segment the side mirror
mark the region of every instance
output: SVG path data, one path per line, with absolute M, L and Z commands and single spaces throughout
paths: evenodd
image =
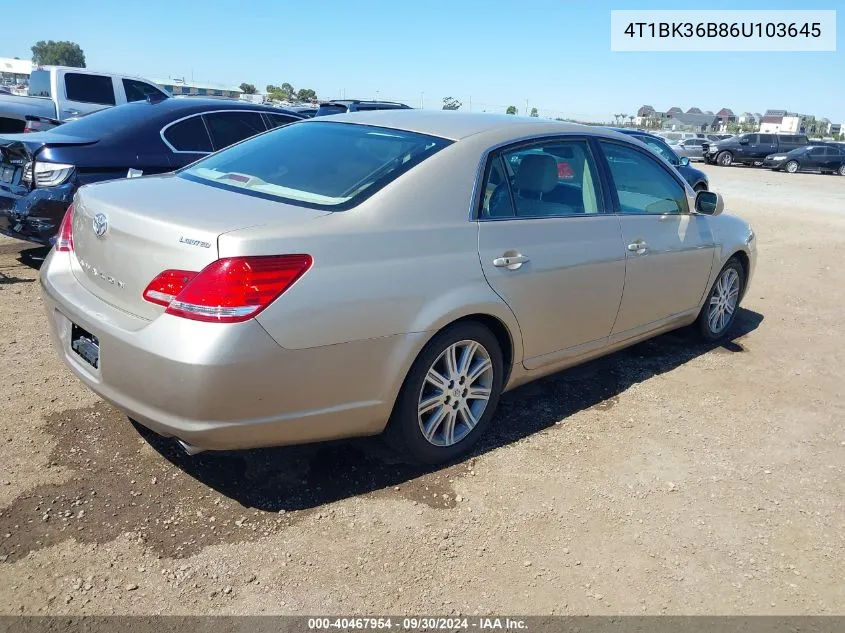
M 685 157 L 680 157 L 679 161 L 679 165 L 682 166 L 687 166 L 690 164 L 690 160 L 688 157 L 684 156 Z
M 710 191 L 699 191 L 696 196 L 695 201 L 695 213 L 703 215 L 716 216 L 722 213 L 724 209 L 724 202 L 721 194 Z

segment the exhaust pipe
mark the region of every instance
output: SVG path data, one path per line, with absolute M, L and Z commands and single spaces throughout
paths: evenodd
M 177 443 L 184 451 L 187 455 L 192 456 L 196 455 L 205 451 L 207 449 L 200 448 L 192 445 L 182 440 L 177 438 Z

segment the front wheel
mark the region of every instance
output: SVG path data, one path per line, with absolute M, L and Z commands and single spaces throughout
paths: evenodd
M 481 437 L 494 414 L 503 385 L 504 365 L 501 349 L 495 336 L 483 325 L 476 323 L 462 323 L 446 329 L 434 337 L 422 351 L 411 368 L 399 395 L 386 432 L 387 439 L 400 451 L 419 463 L 436 464 L 452 460 L 468 452 Z
M 784 168 L 787 173 L 793 174 L 797 172 L 799 168 L 798 162 L 792 160 L 787 162 Z
M 716 341 L 724 337 L 729 330 L 735 319 L 745 282 L 745 274 L 742 266 L 736 257 L 732 257 L 725 265 L 714 283 L 697 320 L 697 326 L 702 337 L 708 341 Z
M 841 176 L 845 176 L 845 164 L 842 164 L 837 171 L 837 173 Z
M 732 165 L 733 161 L 733 156 L 730 152 L 726 151 L 721 151 L 717 156 L 716 160 L 719 165 L 727 167 Z

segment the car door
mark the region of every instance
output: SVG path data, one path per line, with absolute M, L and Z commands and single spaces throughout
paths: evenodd
M 610 341 L 622 340 L 660 326 L 678 316 L 696 309 L 706 289 L 714 259 L 715 245 L 708 217 L 690 213 L 685 185 L 669 168 L 641 149 L 617 141 L 600 140 L 603 159 L 610 175 L 614 209 L 619 213 L 627 260 L 624 293 Z
M 778 141 L 776 136 L 772 134 L 756 134 L 757 142 L 752 146 L 752 150 L 750 153 L 750 158 L 757 160 L 763 160 L 767 155 L 778 152 Z
M 845 155 L 842 151 L 835 147 L 826 147 L 826 170 L 837 171 L 842 165 L 845 160 Z
M 599 178 L 593 149 L 585 137 L 569 137 L 543 140 L 494 152 L 488 159 L 478 210 L 479 254 L 484 275 L 491 286 L 511 308 L 519 323 L 523 341 L 525 368 L 534 369 L 605 346 L 618 310 L 625 277 L 625 258 L 618 217 L 607 213 L 607 195 Z
M 827 169 L 826 165 L 827 157 L 825 147 L 811 147 L 806 155 L 806 163 L 800 166 L 805 170 L 818 170 Z

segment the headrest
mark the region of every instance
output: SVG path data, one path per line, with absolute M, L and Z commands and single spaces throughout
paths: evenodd
M 517 189 L 541 194 L 550 192 L 557 186 L 558 178 L 557 161 L 551 154 L 527 154 L 521 159 L 515 180 L 515 185 Z

